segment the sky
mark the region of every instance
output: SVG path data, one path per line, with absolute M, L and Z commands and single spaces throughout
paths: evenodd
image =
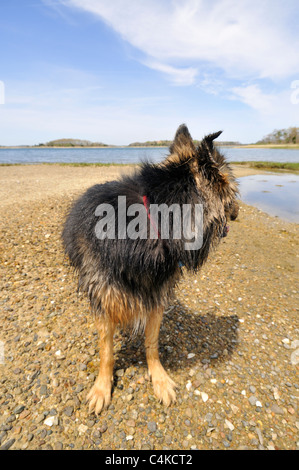
M 116 145 L 125 145 L 138 141 L 172 139 L 180 123 L 186 123 L 193 137 L 199 139 L 211 132 L 223 130 L 221 140 L 249 143 L 255 142 L 274 130 L 299 125 L 299 0 L 139 0 L 5 0 L 0 3 L 0 145 L 33 145 L 61 138 L 75 138 Z

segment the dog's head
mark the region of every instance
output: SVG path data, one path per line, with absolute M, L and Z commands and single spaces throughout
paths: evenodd
M 183 124 L 177 130 L 174 141 L 170 147 L 170 154 L 167 160 L 170 164 L 185 165 L 189 165 L 197 185 L 199 191 L 202 195 L 210 212 L 215 218 L 219 217 L 220 212 L 224 221 L 223 224 L 222 236 L 226 236 L 229 229 L 227 223 L 230 220 L 234 220 L 238 217 L 239 207 L 236 199 L 238 192 L 237 184 L 231 168 L 224 156 L 217 148 L 214 144 L 214 140 L 220 136 L 222 131 L 206 136 L 197 147 L 195 146 L 187 126 Z

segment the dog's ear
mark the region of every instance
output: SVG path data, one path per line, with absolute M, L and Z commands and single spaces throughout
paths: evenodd
M 195 154 L 195 147 L 192 138 L 186 125 L 182 124 L 178 128 L 173 142 L 169 149 L 171 156 L 177 157 L 178 161 L 181 161 L 185 159 L 190 158 Z
M 205 158 L 206 160 L 210 160 L 212 163 L 217 164 L 217 163 L 214 157 L 215 153 L 214 149 L 215 150 L 213 141 L 221 135 L 223 131 L 219 131 L 219 132 L 214 133 L 204 137 L 202 141 L 200 146 L 200 150 L 201 156 Z

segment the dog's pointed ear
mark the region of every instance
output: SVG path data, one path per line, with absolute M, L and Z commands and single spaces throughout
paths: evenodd
M 219 137 L 221 135 L 223 131 L 220 131 L 215 133 L 205 136 L 201 143 L 200 147 L 200 151 L 202 155 L 202 157 L 205 157 L 205 159 L 209 159 L 211 162 L 215 164 L 216 162 L 214 158 L 214 145 L 213 141 Z
M 186 125 L 182 124 L 178 128 L 173 142 L 170 147 L 170 154 L 172 155 L 174 154 L 181 160 L 192 157 L 195 153 L 195 147 L 192 138 Z

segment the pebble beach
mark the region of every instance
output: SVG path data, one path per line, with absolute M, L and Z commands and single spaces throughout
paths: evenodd
M 178 386 L 176 403 L 167 408 L 156 400 L 147 372 L 143 338 L 122 330 L 115 334 L 115 378 L 111 405 L 98 416 L 89 413 L 85 398 L 93 384 L 99 370 L 98 337 L 87 298 L 77 290 L 77 279 L 63 253 L 60 236 L 66 212 L 73 200 L 86 189 L 94 184 L 117 178 L 121 174 L 135 169 L 129 166 L 78 167 L 54 165 L 1 166 L 0 173 L 1 258 L 0 295 L 0 449 L 84 450 L 215 450 L 219 449 L 244 450 L 299 450 L 298 391 L 299 350 L 298 281 L 299 255 L 298 244 L 299 226 L 268 215 L 241 201 L 239 218 L 230 224 L 230 231 L 201 271 L 194 275 L 186 272 L 176 288 L 175 299 L 165 312 L 160 334 L 160 355 L 162 364 Z M 236 177 L 261 173 L 253 169 L 235 167 Z

